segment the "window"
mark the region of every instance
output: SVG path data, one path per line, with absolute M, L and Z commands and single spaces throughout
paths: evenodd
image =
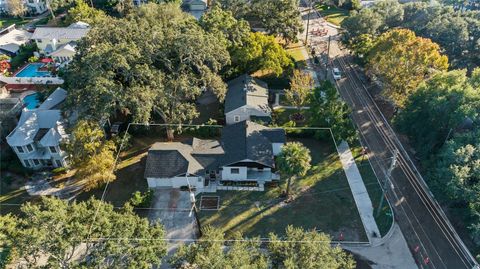
M 239 168 L 231 168 L 231 174 L 239 174 Z
M 20 153 L 24 153 L 24 151 L 23 147 L 19 146 L 17 146 L 17 151 Z
M 236 115 L 234 117 L 234 122 L 239 122 L 240 120 L 240 116 Z
M 31 144 L 29 144 L 25 147 L 27 147 L 27 151 L 29 152 L 33 151 L 33 148 Z
M 58 167 L 62 167 L 62 162 L 59 160 L 55 160 L 56 166 Z
M 42 40 L 41 39 L 37 39 L 36 42 L 38 43 L 42 43 Z
M 50 146 L 49 149 L 51 153 L 57 153 L 56 147 L 52 146 Z
M 25 167 L 30 167 L 30 164 L 28 160 L 24 160 Z
M 40 164 L 39 160 L 37 159 L 33 159 L 34 165 L 36 166 Z

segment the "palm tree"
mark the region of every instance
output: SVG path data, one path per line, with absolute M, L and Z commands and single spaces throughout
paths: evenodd
M 311 166 L 310 162 L 311 162 L 310 150 L 302 144 L 298 142 L 289 142 L 283 146 L 281 152 L 278 157 L 277 161 L 277 165 L 280 172 L 283 176 L 287 177 L 286 196 L 289 197 L 290 187 L 292 179 L 301 176 L 305 176 Z

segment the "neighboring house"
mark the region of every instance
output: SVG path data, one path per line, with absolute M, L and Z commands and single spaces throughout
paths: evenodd
M 43 0 L 25 0 L 24 3 L 27 9 L 27 14 L 34 15 L 40 14 L 45 12 L 46 10 L 47 12 L 47 6 L 45 1 Z M 9 12 L 9 5 L 8 0 L 0 0 L 0 14 L 8 14 Z
M 225 119 L 227 125 L 247 120 L 253 120 L 257 119 L 268 122 L 271 120 L 271 109 L 268 103 L 268 85 L 262 81 L 245 74 L 228 82 L 228 88 L 225 99 Z
M 66 97 L 67 93 L 64 89 L 58 88 L 37 108 L 30 110 L 23 108 L 17 127 L 6 137 L 7 142 L 19 158 L 23 166 L 28 168 L 37 169 L 48 167 L 63 167 L 67 165 L 66 154 L 60 147 L 60 143 L 69 137 L 65 132 L 64 123 L 62 119 L 60 107 Z
M 206 12 L 209 6 L 209 1 L 207 0 L 183 0 L 183 1 L 182 5 L 184 9 L 198 20 L 200 19 L 202 15 Z
M 0 53 L 2 53 L 6 54 L 10 56 L 15 56 L 20 48 L 20 46 L 26 43 L 31 39 L 32 33 L 30 33 L 24 30 L 17 30 L 13 26 L 11 30 L 7 31 L 2 35 L 0 37 Z
M 45 56 L 52 57 L 56 63 L 67 63 L 72 60 L 76 52 L 76 44 L 81 38 L 85 37 L 90 29 L 88 24 L 82 22 L 78 22 L 66 27 L 37 27 L 30 38 L 36 42 L 39 52 Z
M 196 187 L 198 191 L 213 184 L 221 186 L 226 185 L 248 183 L 263 187 L 264 183 L 280 179 L 274 171 L 275 167 L 274 157 L 280 153 L 281 146 L 286 142 L 285 130 L 278 128 L 271 128 L 249 121 L 244 121 L 223 127 L 220 141 L 214 140 L 203 140 L 194 138 L 184 142 L 173 142 L 155 143 L 148 152 L 145 174 L 149 187 L 171 187 L 176 188 L 190 185 Z

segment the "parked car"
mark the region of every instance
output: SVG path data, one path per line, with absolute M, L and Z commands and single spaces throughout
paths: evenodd
M 332 73 L 334 79 L 337 80 L 341 79 L 342 78 L 340 70 L 337 68 L 333 68 Z

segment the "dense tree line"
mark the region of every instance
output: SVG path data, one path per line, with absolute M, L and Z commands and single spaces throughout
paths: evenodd
M 93 199 L 83 202 L 70 202 L 53 198 L 43 198 L 37 203 L 27 203 L 23 205 L 19 216 L 9 215 L 0 216 L 0 246 L 4 255 L 8 252 L 9 258 L 5 261 L 16 264 L 20 263 L 27 268 L 150 268 L 161 263 L 166 254 L 167 245 L 164 239 L 165 233 L 162 225 L 158 223 L 149 223 L 147 219 L 137 216 L 128 204 L 121 209 L 116 209 L 110 204 Z M 263 244 L 256 238 L 244 240 L 240 234 L 236 234 L 228 241 L 220 230 L 206 226 L 201 237 L 197 242 L 182 245 L 168 261 L 174 268 L 220 269 L 229 268 L 266 268 L 304 268 L 354 269 L 356 264 L 353 258 L 339 247 L 330 247 L 330 239 L 327 235 L 313 231 L 305 231 L 299 228 L 287 227 L 285 239 L 273 234 L 269 234 L 269 241 Z M 3 268 L 7 264 L 0 264 Z
M 452 7 L 438 4 L 434 5 L 426 2 L 413 2 L 404 4 L 400 4 L 397 0 L 386 0 L 375 3 L 371 8 L 363 9 L 357 12 L 352 12 L 351 16 L 343 21 L 342 26 L 348 31 L 346 36 L 350 43 L 355 43 L 357 39 L 363 34 L 367 34 L 375 36 L 383 33 L 391 29 L 399 27 L 409 29 L 413 31 L 419 36 L 430 39 L 434 42 L 439 44 L 443 52 L 449 57 L 452 67 L 457 68 L 467 68 L 470 70 L 480 65 L 480 11 L 468 11 L 456 10 Z

